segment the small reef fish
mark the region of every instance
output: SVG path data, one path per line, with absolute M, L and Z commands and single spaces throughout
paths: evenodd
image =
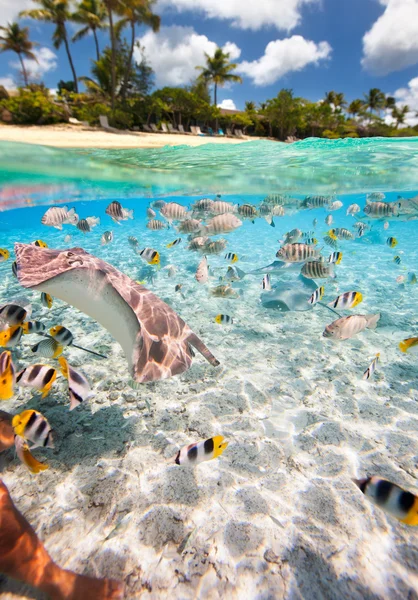
M 397 212 L 395 206 L 381 201 L 371 202 L 366 205 L 363 210 L 365 214 L 372 218 L 380 218 L 388 216 L 396 216 Z
M 15 278 L 17 278 L 17 269 L 18 271 L 17 262 L 15 261 L 13 261 L 12 266 L 12 273 Z
M 238 255 L 235 253 L 227 253 L 224 258 L 232 263 L 234 263 L 238 262 Z
M 220 285 L 210 290 L 211 295 L 215 297 L 230 298 L 238 298 L 239 294 L 229 285 Z
M 354 239 L 354 237 L 352 233 L 347 229 L 343 228 L 333 228 L 335 229 L 331 229 L 328 233 L 328 236 L 335 240 L 350 240 Z
M 245 277 L 246 273 L 237 267 L 235 266 L 229 266 L 226 273 L 225 277 L 223 279 L 229 282 L 233 282 L 242 280 Z
M 19 436 L 25 440 L 33 443 L 32 448 L 37 447 L 43 447 L 54 448 L 52 430 L 46 418 L 40 413 L 34 410 L 26 410 L 12 418 L 12 425 L 15 435 Z
M 210 212 L 215 215 L 220 215 L 224 214 L 233 213 L 237 211 L 237 206 L 227 202 L 219 200 L 213 202 Z
M 79 219 L 78 215 L 75 213 L 75 209 L 73 208 L 69 211 L 67 207 L 50 207 L 46 212 L 41 219 L 41 223 L 44 225 L 53 227 L 62 230 L 62 225 L 67 224 L 76 225 Z
M 279 240 L 279 243 L 283 244 L 283 245 L 295 243 L 303 236 L 303 232 L 298 229 L 294 229 L 287 233 L 286 233 L 283 240 Z
M 157 219 L 152 219 L 147 222 L 146 227 L 151 230 L 162 230 L 167 228 L 167 225 L 163 222 Z
M 0 332 L 0 347 L 13 348 L 18 344 L 21 338 L 23 331 L 21 325 L 15 325 L 5 330 Z
M 380 313 L 376 314 L 366 315 L 354 315 L 340 318 L 328 325 L 323 332 L 323 337 L 342 340 L 349 339 L 367 328 L 375 329 L 380 318 Z
M 361 208 L 358 204 L 354 203 L 347 208 L 346 216 L 347 215 L 354 215 L 360 212 Z
M 380 353 L 378 353 L 364 373 L 362 377 L 363 380 L 367 380 L 371 378 L 376 370 L 377 364 L 380 358 Z
M 22 324 L 25 319 L 27 318 L 28 314 L 27 310 L 21 306 L 16 304 L 6 304 L 0 307 L 0 323 L 6 323 L 11 326 L 18 325 Z
M 412 285 L 418 284 L 417 283 L 418 280 L 417 277 L 414 272 L 409 272 L 408 275 L 408 283 Z
M 69 243 L 71 242 L 72 238 L 73 237 L 69 234 L 67 234 L 64 238 L 64 243 L 68 244 Z
M 224 442 L 224 437 L 219 435 L 220 436 L 215 436 L 204 441 L 189 445 L 181 449 L 177 454 L 174 462 L 179 465 L 184 465 L 193 466 L 202 462 L 210 460 L 221 456 L 228 445 L 228 442 Z
M 129 236 L 128 238 L 128 242 L 131 247 L 135 249 L 138 245 L 139 243 L 137 239 L 133 236 Z
M 328 207 L 331 203 L 331 198 L 323 196 L 306 196 L 302 203 L 302 208 L 307 208 L 311 209 Z
M 327 226 L 330 226 L 333 222 L 333 216 L 331 215 L 327 215 L 325 219 L 325 222 Z
M 49 309 L 51 308 L 53 303 L 53 299 L 49 294 L 42 292 L 41 295 L 41 302 L 43 306 Z
M 180 233 L 195 233 L 199 232 L 202 226 L 200 220 L 196 219 L 187 219 L 181 222 L 180 222 L 178 226 L 177 227 L 177 231 Z
M 207 235 L 226 233 L 229 233 L 242 226 L 243 222 L 233 214 L 229 213 L 227 214 L 223 214 L 216 216 L 209 220 L 206 226 L 201 229 L 202 234 Z
M 90 232 L 91 230 L 90 226 L 87 220 L 85 219 L 80 219 L 77 223 L 76 227 L 81 231 L 84 233 Z
M 73 335 L 70 330 L 63 326 L 58 325 L 53 327 L 49 331 L 50 335 L 54 338 L 57 343 L 63 346 L 70 346 L 73 342 Z
M 233 318 L 228 315 L 222 314 L 218 314 L 215 318 L 215 322 L 219 324 L 233 324 Z
M 386 231 L 389 227 L 389 222 L 387 221 L 386 220 L 383 226 Z
M 381 479 L 376 476 L 354 481 L 361 491 L 372 503 L 380 508 L 389 515 L 395 518 L 399 521 L 407 525 L 414 526 L 418 526 L 418 500 L 417 496 L 386 480 Z
M 193 251 L 202 250 L 205 246 L 210 240 L 210 238 L 206 237 L 200 237 L 200 236 L 194 238 L 190 240 L 190 242 L 187 249 Z
M 366 199 L 369 202 L 377 201 L 381 201 L 385 199 L 385 194 L 381 192 L 373 192 L 367 194 Z
M 146 247 L 139 252 L 139 254 L 144 261 L 151 265 L 158 265 L 160 262 L 160 257 L 158 252 L 152 248 Z
M 417 352 L 418 350 L 418 337 L 413 337 L 405 339 L 399 343 L 399 349 L 404 353 L 408 353 L 411 351 Z
M 309 279 L 324 278 L 335 278 L 334 264 L 327 265 L 319 261 L 314 261 L 312 262 L 308 262 L 304 264 L 301 270 L 302 275 Z
M 58 343 L 55 339 L 49 338 L 43 340 L 32 347 L 31 350 L 32 352 L 41 356 L 45 358 L 56 358 L 62 354 L 64 347 Z
M 286 244 L 279 249 L 276 254 L 276 257 L 285 262 L 293 262 L 291 263 L 304 262 L 311 260 L 318 259 L 320 255 L 320 251 L 310 245 L 302 243 L 294 243 L 292 244 Z
M 165 247 L 170 248 L 174 247 L 181 243 L 182 239 L 183 238 L 177 238 L 172 242 L 166 245 L 168 246 Z
M 335 211 L 340 209 L 341 207 L 342 209 L 343 204 L 341 201 L 337 200 L 337 201 L 332 202 L 328 208 L 329 211 Z
M 180 294 L 183 299 L 185 299 L 185 296 L 182 290 L 183 286 L 182 284 L 177 284 L 175 287 L 175 292 Z
M 211 241 L 209 239 L 206 243 L 200 250 L 203 253 L 211 255 L 214 254 L 218 254 L 223 251 L 226 247 L 228 242 L 224 239 L 222 238 L 217 240 Z
M 101 245 L 106 245 L 112 242 L 113 240 L 113 232 L 109 231 L 105 231 L 107 232 L 104 232 L 101 238 Z
M 363 301 L 363 295 L 359 292 L 347 292 L 340 295 L 334 300 L 327 305 L 336 308 L 353 308 Z
M 15 443 L 16 453 L 20 461 L 28 468 L 31 473 L 36 474 L 43 471 L 49 469 L 48 465 L 37 460 L 31 453 L 28 445 L 26 441 L 20 436 L 15 436 Z
M 271 286 L 271 279 L 269 274 L 266 274 L 263 278 L 261 285 L 262 289 L 266 291 L 271 291 L 272 287 Z
M 48 246 L 44 241 L 40 240 L 34 240 L 36 241 L 32 242 L 32 245 L 42 248 L 48 248 Z
M 17 386 L 33 388 L 43 393 L 41 394 L 43 399 L 49 392 L 52 385 L 56 378 L 56 370 L 48 365 L 35 364 L 27 367 L 18 373 L 16 377 Z
M 12 359 L 10 351 L 3 351 L 0 355 L 0 400 L 8 400 L 12 398 L 14 393 L 15 377 L 15 370 Z
M 398 255 L 394 257 L 393 261 L 398 265 L 400 265 L 402 261 L 401 262 L 401 257 Z
M 119 201 L 113 201 L 106 207 L 105 213 L 111 217 L 114 222 L 120 224 L 120 221 L 123 221 L 134 218 L 133 210 L 128 210 L 123 208 Z
M 149 206 L 146 210 L 146 216 L 148 219 L 152 219 L 156 217 L 156 212 L 150 207 Z
M 338 251 L 339 252 L 334 252 L 329 256 L 328 261 L 329 263 L 339 265 L 341 262 L 343 257 L 343 253 Z
M 393 237 L 389 237 L 386 242 L 387 245 L 391 248 L 392 248 L 396 247 L 398 243 L 397 239 Z
M 166 218 L 168 222 L 182 220 L 187 218 L 188 211 L 186 207 L 174 202 L 168 202 L 164 206 L 160 208 L 160 214 Z
M 4 262 L 9 259 L 10 255 L 10 252 L 6 249 L 1 249 L 0 247 L 0 263 L 3 262 Z
M 151 203 L 151 207 L 155 209 L 159 210 L 164 207 L 166 203 L 165 201 L 161 199 L 162 200 L 156 200 Z
M 315 238 L 307 238 L 305 241 L 307 245 L 316 245 L 318 244 L 318 240 Z
M 313 306 L 323 298 L 325 292 L 325 288 L 322 286 L 315 290 L 307 302 Z
M 195 278 L 199 284 L 203 284 L 207 283 L 209 276 L 208 264 L 206 256 L 201 260 L 201 261 L 198 266 L 196 271 Z
M 271 194 L 266 197 L 263 202 L 266 204 L 283 206 L 287 198 L 283 195 L 278 193 L 274 194 Z
M 248 204 L 238 205 L 238 212 L 242 217 L 253 220 L 258 216 L 257 210 L 255 206 Z
M 90 384 L 84 374 L 72 367 L 64 357 L 60 357 L 58 360 L 60 364 L 62 375 L 68 380 L 70 400 L 70 411 L 72 410 L 88 399 L 92 394 Z
M 192 205 L 192 209 L 196 211 L 212 212 L 214 201 L 208 198 L 204 198 L 197 201 Z
M 314 232 L 312 231 L 307 231 L 309 232 L 304 232 L 303 234 L 303 238 L 306 239 L 314 236 Z
M 42 322 L 38 321 L 28 321 L 22 324 L 22 326 L 23 334 L 27 335 L 30 334 L 36 334 L 43 333 L 46 329 L 46 327 Z

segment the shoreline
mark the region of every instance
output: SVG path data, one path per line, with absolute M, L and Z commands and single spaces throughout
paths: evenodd
M 255 137 L 249 137 L 245 140 L 223 137 L 200 136 L 177 134 L 134 132 L 124 133 L 126 132 L 116 133 L 106 131 L 99 128 L 81 127 L 77 125 L 64 124 L 60 125 L 30 126 L 6 125 L 0 125 L 0 141 L 18 142 L 63 148 L 78 148 L 127 149 L 140 148 L 144 149 L 161 148 L 165 146 L 173 146 L 186 145 L 194 147 L 209 143 L 220 144 L 239 144 L 260 139 Z

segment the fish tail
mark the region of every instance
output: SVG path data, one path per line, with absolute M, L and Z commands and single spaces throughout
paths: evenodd
M 197 351 L 201 353 L 208 362 L 214 366 L 219 366 L 220 363 L 210 351 L 206 346 L 195 333 L 191 332 L 187 339 L 187 340 Z
M 408 344 L 403 341 L 399 343 L 399 349 L 404 353 L 406 353 L 408 349 Z
M 367 323 L 367 328 L 371 329 L 375 329 L 377 326 L 377 324 L 381 317 L 381 314 L 379 313 L 376 314 L 366 315 Z
M 37 474 L 48 469 L 49 467 L 48 465 L 37 460 L 31 453 L 28 449 L 23 451 L 23 456 L 22 461 L 28 468 L 32 473 Z

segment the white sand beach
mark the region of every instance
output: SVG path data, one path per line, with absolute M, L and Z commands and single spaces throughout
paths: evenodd
M 175 134 L 135 132 L 122 132 L 118 133 L 108 132 L 100 128 L 86 127 L 75 125 L 27 126 L 0 125 L 0 141 L 19 142 L 66 148 L 158 148 L 166 146 L 176 146 L 181 145 L 198 146 L 209 143 L 218 144 L 239 144 L 247 141 L 238 138 L 202 136 Z M 250 137 L 252 141 L 259 138 Z

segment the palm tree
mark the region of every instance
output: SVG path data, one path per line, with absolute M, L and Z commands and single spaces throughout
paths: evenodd
M 364 102 L 360 99 L 356 99 L 352 101 L 348 107 L 348 113 L 354 116 L 359 115 L 362 110 L 364 106 Z
M 334 101 L 333 103 L 335 108 L 342 108 L 346 106 L 347 104 L 347 102 L 345 100 L 344 93 L 335 93 L 334 97 Z
M 396 127 L 396 129 L 400 126 L 398 125 L 404 124 L 406 115 L 408 114 L 409 110 L 410 110 L 408 105 L 404 105 L 401 110 L 395 106 L 392 111 L 392 116 L 396 121 L 395 129 Z
M 324 103 L 330 105 L 332 104 L 335 105 L 336 93 L 333 91 L 329 91 L 331 92 L 326 92 L 324 100 Z
M 29 28 L 25 27 L 21 28 L 18 23 L 10 23 L 6 26 L 1 26 L 0 31 L 4 33 L 0 37 L 0 52 L 11 51 L 15 52 L 18 56 L 20 61 L 25 84 L 25 86 L 28 86 L 28 81 L 27 72 L 23 60 L 23 56 L 29 59 L 37 61 L 36 55 L 32 52 L 34 45 L 29 39 Z
M 209 83 L 214 83 L 214 106 L 217 106 L 217 90 L 218 86 L 222 86 L 228 82 L 233 82 L 242 83 L 242 79 L 240 76 L 230 73 L 237 67 L 237 63 L 229 63 L 229 53 L 225 53 L 222 49 L 218 47 L 213 57 L 205 53 L 206 61 L 206 67 L 196 67 L 202 71 L 200 78 Z
M 370 109 L 372 114 L 374 110 L 378 111 L 385 106 L 385 95 L 380 89 L 376 88 L 372 88 L 366 96 L 365 94 L 365 101 L 364 103 L 366 107 Z
M 97 61 L 100 57 L 100 53 L 97 35 L 97 30 L 103 29 L 107 27 L 106 19 L 107 17 L 107 12 L 101 0 L 82 0 L 77 6 L 75 12 L 71 15 L 71 19 L 77 23 L 84 25 L 72 38 L 73 43 L 74 42 L 84 38 L 91 30 L 94 37 L 96 49 Z
M 115 107 L 116 79 L 116 51 L 117 37 L 115 33 L 115 29 L 113 19 L 113 12 L 119 8 L 120 4 L 119 0 L 102 0 L 105 6 L 108 14 L 109 21 L 109 25 L 111 44 L 111 106 L 113 111 Z
M 123 4 L 121 3 L 117 9 L 117 13 L 123 18 L 116 24 L 119 32 L 125 25 L 130 24 L 131 30 L 131 35 L 130 50 L 121 91 L 122 98 L 125 98 L 132 65 L 132 61 L 135 43 L 135 26 L 143 24 L 152 28 L 153 32 L 159 31 L 161 18 L 152 12 L 152 8 L 156 0 L 124 0 Z
M 387 109 L 394 109 L 396 105 L 396 101 L 394 97 L 388 96 L 386 96 L 385 99 L 385 103 L 384 108 Z
M 251 101 L 246 101 L 245 104 L 245 111 L 248 112 L 256 112 L 257 110 L 255 102 Z
M 69 0 L 33 0 L 36 4 L 40 5 L 41 8 L 22 11 L 20 14 L 21 17 L 28 17 L 37 20 L 49 22 L 53 23 L 56 27 L 53 36 L 53 43 L 55 48 L 59 49 L 64 42 L 66 51 L 73 77 L 75 90 L 78 94 L 78 85 L 77 78 L 70 50 L 66 22 L 71 18 L 70 9 L 70 4 Z

